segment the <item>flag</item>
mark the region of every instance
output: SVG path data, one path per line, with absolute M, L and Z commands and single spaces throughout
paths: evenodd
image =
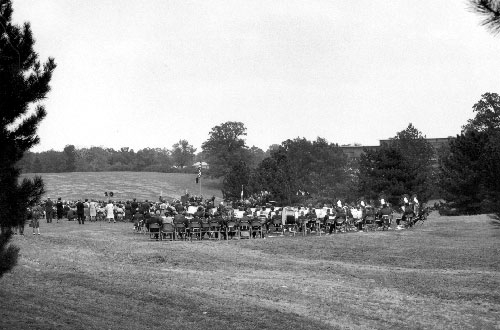
M 196 178 L 196 183 L 198 184 L 200 181 L 201 175 L 202 177 L 202 173 L 201 171 L 202 169 L 201 164 L 198 168 L 198 174 Z

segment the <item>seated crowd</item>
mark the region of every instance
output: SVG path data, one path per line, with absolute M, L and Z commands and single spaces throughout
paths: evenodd
M 120 220 L 133 222 L 135 231 L 148 231 L 153 223 L 155 228 L 172 225 L 180 238 L 187 238 L 195 231 L 191 228 L 216 227 L 218 238 L 229 239 L 238 233 L 233 228 L 248 228 L 254 238 L 258 233 L 281 232 L 321 233 L 330 234 L 343 231 L 362 231 L 369 228 L 378 229 L 392 229 L 393 209 L 383 198 L 375 207 L 375 202 L 368 203 L 363 200 L 349 204 L 339 200 L 335 206 L 329 205 L 313 208 L 312 206 L 278 207 L 272 202 L 268 203 L 244 201 L 237 201 L 215 205 L 215 197 L 205 200 L 192 196 L 183 200 L 174 200 L 170 203 L 161 198 L 158 202 L 136 200 L 121 202 L 88 200 L 62 201 L 60 197 L 55 204 L 49 199 L 29 211 L 30 219 L 45 218 L 49 224 L 55 216 L 57 222 L 62 219 L 77 220 L 80 225 L 88 221 L 107 221 L 113 224 Z M 396 218 L 397 229 L 412 225 L 415 220 L 424 213 L 415 195 L 411 200 L 405 194 L 403 201 L 401 218 Z

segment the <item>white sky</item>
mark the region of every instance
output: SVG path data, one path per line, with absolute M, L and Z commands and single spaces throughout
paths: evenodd
M 269 145 L 298 137 L 312 140 L 319 136 L 341 145 L 356 142 L 366 145 L 378 145 L 378 140 L 391 137 L 412 123 L 429 138 L 454 136 L 473 114 L 472 107 L 485 92 L 500 92 L 500 36 L 495 37 L 479 24 L 481 18 L 468 10 L 466 1 L 408 1 L 234 0 L 150 0 L 146 1 L 112 0 L 71 1 L 65 0 L 13 0 L 14 20 L 19 24 L 29 20 L 36 40 L 35 48 L 43 61 L 49 56 L 54 57 L 58 65 L 51 83 L 52 89 L 44 103 L 49 114 L 39 128 L 41 142 L 33 151 L 62 150 L 67 143 L 80 147 L 100 146 L 118 148 L 126 146 L 136 149 L 148 147 L 170 147 L 180 139 L 186 139 L 200 151 L 212 127 L 227 121 L 242 121 L 247 127 L 247 146 L 255 145 L 265 150 Z

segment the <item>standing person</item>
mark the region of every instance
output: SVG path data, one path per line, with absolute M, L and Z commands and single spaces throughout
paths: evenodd
M 84 224 L 85 218 L 85 216 L 84 203 L 79 199 L 76 205 L 77 217 L 77 219 L 79 224 Z
M 139 205 L 136 199 L 137 198 L 133 198 L 133 200 L 131 204 L 131 208 L 132 216 L 132 218 L 137 211 L 138 211 Z
M 46 219 L 47 223 L 52 223 L 53 215 L 53 207 L 54 205 L 50 198 L 48 198 L 45 204 Z
M 117 204 L 115 207 L 115 211 L 116 217 L 117 220 L 122 221 L 124 220 L 124 210 L 121 204 Z
M 116 221 L 114 215 L 114 206 L 112 200 L 109 200 L 105 207 L 106 215 L 106 217 L 109 224 L 112 220 L 114 224 Z
M 150 204 L 148 200 L 147 199 L 142 203 L 141 204 L 141 214 L 142 212 L 145 216 L 148 212 L 149 213 L 150 208 Z
M 39 220 L 42 215 L 42 211 L 41 207 L 35 206 L 33 209 L 32 214 L 31 225 L 33 229 L 33 235 L 37 235 L 36 234 L 40 235 L 39 226 Z
M 84 206 L 84 218 L 85 220 L 89 220 L 90 218 L 90 212 L 88 199 L 85 199 Z
M 61 197 L 59 197 L 57 202 L 56 205 L 57 219 L 57 223 L 62 219 L 63 211 L 64 206 L 61 200 Z
M 132 220 L 132 216 L 131 205 L 130 201 L 126 201 L 126 203 L 124 207 L 125 209 L 125 215 L 124 217 L 125 221 L 130 221 Z
M 90 221 L 96 221 L 97 211 L 97 204 L 94 199 L 91 199 L 91 202 L 89 204 L 89 209 Z

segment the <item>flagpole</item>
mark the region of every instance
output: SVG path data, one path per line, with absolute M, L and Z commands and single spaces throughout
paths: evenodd
M 202 162 L 201 160 L 199 165 L 198 172 L 198 178 L 200 197 L 199 195 L 200 199 L 202 195 L 201 180 L 202 172 L 201 173 L 202 169 Z

